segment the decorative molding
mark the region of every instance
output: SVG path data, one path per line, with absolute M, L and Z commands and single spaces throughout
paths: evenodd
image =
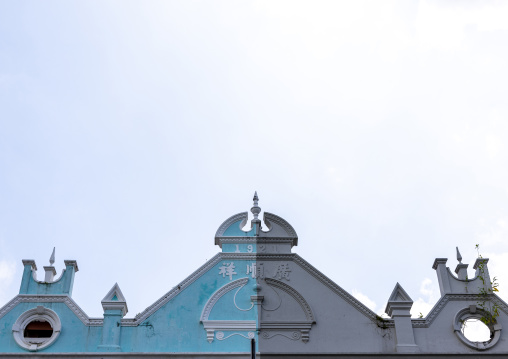
M 109 302 L 113 301 L 114 296 L 116 295 L 118 303 L 119 302 L 126 302 L 126 300 L 118 284 L 119 283 L 115 283 L 113 287 L 110 289 L 101 302 Z
M 413 301 L 406 291 L 405 291 L 401 285 L 397 282 L 389 298 L 388 302 L 408 302 L 413 303 Z
M 410 311 L 413 304 L 413 301 L 406 291 L 402 287 L 398 282 L 397 282 L 388 300 L 388 302 L 385 308 L 385 313 L 393 318 L 402 316 L 406 317 L 410 317 Z
M 275 254 L 263 253 L 241 253 L 229 252 L 220 253 L 221 259 L 236 260 L 251 260 L 259 262 L 260 261 L 293 261 L 296 255 L 295 253 L 279 254 L 280 253 Z
M 416 320 L 412 320 L 413 327 L 421 328 L 424 327 L 426 328 L 430 326 L 435 319 L 443 309 L 449 301 L 467 301 L 476 303 L 479 299 L 481 295 L 475 294 L 446 294 L 441 297 L 431 310 L 425 319 Z M 490 300 L 496 303 L 503 312 L 508 315 L 508 305 L 500 298 L 496 294 L 490 295 Z
M 91 326 L 102 326 L 104 321 L 100 318 L 89 318 L 87 315 L 78 305 L 72 298 L 66 295 L 18 295 L 0 309 L 0 318 L 1 318 L 16 306 L 20 303 L 65 303 L 74 314 L 82 321 L 84 325 Z
M 330 289 L 353 306 L 376 324 L 376 314 L 369 309 L 303 259 L 298 254 L 279 254 L 275 255 L 265 254 L 266 255 L 235 253 L 219 253 L 193 273 L 178 285 L 168 292 L 153 304 L 147 308 L 135 318 L 124 318 L 121 322 L 121 326 L 137 326 L 161 307 L 223 259 L 254 260 L 263 260 L 267 261 L 288 260 L 295 262 Z M 0 310 L 0 318 L 3 316 L 20 302 L 42 303 L 51 302 L 64 302 L 84 324 L 88 326 L 103 326 L 103 318 L 89 318 L 86 314 L 71 298 L 66 295 L 18 295 L 4 306 Z M 436 304 L 425 319 L 412 319 L 412 323 L 413 327 L 427 327 L 431 325 L 434 320 L 444 307 L 448 301 L 453 300 L 468 301 L 477 301 L 479 295 L 469 294 L 445 294 Z M 503 312 L 508 315 L 508 305 L 496 295 L 492 295 L 492 297 L 500 307 Z M 393 327 L 393 320 L 387 318 L 385 323 L 387 327 Z
M 283 322 L 271 322 L 264 321 L 260 323 L 260 329 L 264 334 L 263 338 L 269 339 L 277 335 L 287 336 L 285 334 L 289 332 L 293 333 L 291 340 L 296 340 L 301 339 L 305 343 L 309 341 L 310 335 L 310 331 L 314 322 L 312 321 L 305 321 Z M 295 338 L 294 333 L 298 333 L 301 335 L 296 339 L 292 339 Z M 270 333 L 275 333 L 271 336 Z
M 200 321 L 202 322 L 207 334 L 207 339 L 210 344 L 213 340 L 215 331 L 220 330 L 232 331 L 237 330 L 252 331 L 256 330 L 256 320 L 208 320 L 210 313 L 217 302 L 227 293 L 237 288 L 239 290 L 247 284 L 250 278 L 246 277 L 231 282 L 218 289 L 210 298 L 205 305 L 201 314 Z M 237 333 L 232 334 L 224 338 L 224 333 L 218 331 L 217 336 L 217 340 L 223 340 L 237 334 L 245 337 L 243 334 Z M 234 304 L 238 310 L 244 310 L 237 307 L 235 302 Z M 250 310 L 255 306 L 253 305 L 247 310 Z
M 207 326 L 212 327 L 218 330 L 230 330 L 251 331 L 256 330 L 256 320 L 206 320 Z
M 124 317 L 128 310 L 127 304 L 124 296 L 117 282 L 113 286 L 106 295 L 101 302 L 102 306 L 104 310 L 121 310 Z M 113 300 L 116 295 L 117 299 Z
M 475 272 L 475 276 L 472 278 L 463 279 L 459 279 L 458 276 L 454 275 L 450 268 L 448 267 L 446 267 L 447 272 L 449 276 L 450 277 L 457 281 L 465 283 L 469 284 L 468 285 L 477 280 L 479 280 L 479 274 L 476 274 Z M 466 264 L 459 264 L 464 266 L 467 266 L 467 264 Z M 458 264 L 457 269 L 459 266 Z
M 223 252 L 225 253 L 220 253 L 221 259 L 234 260 L 238 259 L 239 260 L 250 260 L 255 261 L 258 257 L 258 255 L 254 252 L 245 252 L 247 253 L 241 252 L 240 253 L 234 252 Z
M 262 329 L 262 338 L 269 339 L 275 336 L 280 335 L 292 340 L 301 340 L 306 343 L 309 339 L 309 334 L 313 324 L 316 322 L 310 306 L 301 294 L 297 292 L 294 288 L 283 282 L 270 278 L 265 278 L 266 284 L 274 290 L 278 296 L 278 294 L 275 288 L 282 290 L 293 298 L 300 306 L 305 315 L 306 319 L 305 321 L 267 321 L 265 320 L 260 322 L 260 329 Z
M 296 238 L 280 237 L 271 237 L 267 236 L 259 237 L 249 237 L 229 236 L 227 237 L 220 237 L 220 244 L 235 243 L 233 244 L 240 243 L 258 243 L 265 244 L 263 243 L 276 244 L 291 244 Z
M 33 270 L 37 271 L 37 268 L 35 260 L 31 259 L 22 259 L 22 262 L 23 266 L 30 265 L 32 269 Z
M 46 284 L 48 283 L 44 280 L 38 280 L 37 277 L 37 272 L 32 269 L 32 277 L 33 281 L 39 284 Z M 50 282 L 50 284 L 54 284 L 57 283 L 63 279 L 66 272 L 66 268 L 64 268 L 61 273 L 59 277 Z M 44 268 L 46 268 L 45 266 Z M 56 273 L 55 274 L 56 276 Z
M 248 221 L 248 212 L 246 211 L 234 215 L 225 220 L 220 226 L 217 231 L 215 235 L 215 244 L 217 245 L 219 244 L 218 239 L 223 236 L 225 232 L 230 226 L 236 222 L 241 221 L 245 226 L 247 219 Z M 243 226 L 240 225 L 240 230 Z
M 208 261 L 189 276 L 156 301 L 155 303 L 148 307 L 134 318 L 134 321 L 127 321 L 121 320 L 123 325 L 125 322 L 125 326 L 136 326 L 138 325 L 154 313 L 178 294 L 185 288 L 187 287 L 195 281 L 205 273 L 212 268 L 224 258 L 223 253 L 219 253 Z
M 200 318 L 200 321 L 205 322 L 203 321 L 208 321 L 208 318 L 213 308 L 219 299 L 224 295 L 230 291 L 236 288 L 245 286 L 248 283 L 249 279 L 248 277 L 244 277 L 233 281 L 225 285 L 217 290 L 210 298 L 205 305 Z
M 297 254 L 292 254 L 294 257 L 293 261 L 298 264 L 311 275 L 318 280 L 343 299 L 350 304 L 374 323 L 377 323 L 377 314 L 375 313 L 347 292 L 301 257 Z M 387 327 L 394 327 L 394 323 L 393 320 L 388 319 L 384 322 Z
M 76 260 L 64 260 L 65 267 L 70 266 L 74 267 L 76 273 L 77 272 L 79 271 L 78 265 Z
M 236 301 L 236 297 L 239 291 L 244 287 L 246 283 L 245 284 L 238 288 L 239 289 L 235 292 L 233 300 L 235 307 L 240 311 L 248 311 L 252 310 L 252 309 L 257 301 L 257 298 L 256 300 L 252 300 L 254 299 L 252 298 L 257 296 L 250 296 L 251 298 L 251 305 L 249 308 L 245 309 L 240 308 L 237 304 Z
M 229 331 L 236 330 L 256 330 L 256 320 L 207 320 L 213 308 L 222 296 L 236 288 L 239 290 L 245 286 L 249 281 L 248 277 L 238 279 L 227 284 L 218 289 L 210 298 L 206 303 L 201 316 L 200 320 L 206 332 L 206 338 L 210 344 L 213 341 L 215 330 L 225 330 Z M 220 331 L 217 335 L 217 340 L 223 340 L 229 338 L 231 335 L 224 337 L 222 332 L 222 338 L 219 338 Z M 237 334 L 246 337 L 242 334 L 236 333 L 232 335 Z M 241 309 L 234 303 L 237 309 Z M 253 308 L 254 304 L 249 309 L 249 310 Z
M 273 334 L 271 333 L 273 332 L 263 331 L 261 333 L 261 337 L 265 339 L 270 339 L 278 335 L 285 337 L 291 340 L 295 340 L 296 341 L 301 339 L 303 334 L 299 331 L 294 330 L 296 331 L 289 332 L 292 334 L 288 335 L 284 332 L 277 332 Z
M 257 261 L 294 261 L 295 256 L 298 256 L 294 253 L 282 254 L 256 253 L 255 257 Z
M 215 335 L 215 331 L 219 330 L 222 331 L 256 331 L 256 320 L 246 320 L 242 321 L 234 320 L 203 320 L 202 322 L 207 335 L 207 340 L 209 343 L 213 342 Z
M 269 231 L 264 233 L 266 233 L 269 237 L 269 232 L 271 231 L 272 227 L 272 222 L 282 227 L 287 234 L 288 237 L 290 237 L 294 238 L 294 245 L 298 245 L 298 236 L 296 232 L 292 226 L 284 219 L 281 217 L 271 213 L 265 211 L 264 214 L 263 219 L 265 223 L 268 227 Z
M 481 342 L 473 342 L 467 339 L 464 335 L 462 331 L 463 326 L 466 326 L 465 321 L 469 319 L 475 319 L 480 320 L 483 316 L 487 315 L 487 313 L 474 305 L 471 305 L 466 308 L 459 311 L 455 316 L 453 320 L 453 325 L 454 331 L 460 341 L 467 346 L 474 349 L 481 351 L 486 350 L 491 348 L 497 344 L 500 338 L 502 327 L 500 323 L 492 324 L 486 324 L 491 333 L 491 339 L 487 341 Z
M 302 295 L 299 293 L 292 287 L 281 281 L 270 278 L 265 278 L 265 282 L 269 285 L 274 287 L 280 289 L 288 294 L 295 299 L 302 309 L 305 314 L 307 320 L 312 323 L 316 323 L 315 322 L 314 316 L 311 309 L 309 305 Z
M 52 310 L 43 306 L 37 306 L 37 307 L 24 312 L 18 318 L 12 328 L 12 333 L 17 344 L 22 348 L 31 351 L 36 351 L 50 346 L 58 337 L 61 331 L 61 322 L 57 314 Z M 34 321 L 44 321 L 49 323 L 53 331 L 51 337 L 47 338 L 27 338 L 24 336 L 24 332 L 27 325 Z
M 232 260 L 251 260 L 255 261 L 266 260 L 292 260 L 295 258 L 299 258 L 298 255 L 294 254 L 260 255 L 255 253 L 219 253 L 211 259 L 172 289 L 133 319 L 122 319 L 121 323 L 124 326 L 136 326 L 143 322 L 147 318 L 159 309 L 205 273 L 217 264 L 225 259 Z
M 255 335 L 254 332 L 248 332 L 247 336 L 240 333 L 233 333 L 227 336 L 225 336 L 224 332 L 220 331 L 216 333 L 216 338 L 221 341 L 227 339 L 232 336 L 237 335 L 241 336 L 247 339 L 254 339 Z
M 120 321 L 122 326 L 137 326 L 177 295 L 184 289 L 190 285 L 219 262 L 225 259 L 252 260 L 276 261 L 280 260 L 293 261 L 299 265 L 310 274 L 357 309 L 376 324 L 376 314 L 369 309 L 341 288 L 298 255 L 294 253 L 288 254 L 261 255 L 249 253 L 219 253 L 211 259 L 172 289 L 134 318 L 124 318 Z M 28 302 L 46 301 L 47 302 L 64 302 L 86 326 L 103 326 L 103 318 L 89 318 L 83 311 L 70 297 L 66 296 L 19 295 L 0 309 L 0 318 L 21 301 Z M 385 324 L 389 327 L 393 327 L 393 320 L 387 319 Z M 421 320 L 419 321 L 413 321 L 413 326 L 421 326 Z M 502 311 L 508 312 L 506 303 Z

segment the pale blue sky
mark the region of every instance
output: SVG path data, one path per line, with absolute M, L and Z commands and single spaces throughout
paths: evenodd
M 101 299 L 117 281 L 128 301 L 130 318 L 143 310 L 217 252 L 212 236 L 225 218 L 250 208 L 253 191 L 258 190 L 261 208 L 286 218 L 301 237 L 295 251 L 343 287 L 380 312 L 398 280 L 425 313 L 437 298 L 436 276 L 431 266 L 435 257 L 450 257 L 449 265 L 455 269 L 455 246 L 460 245 L 465 262 L 474 263 L 474 245 L 480 242 L 484 256 L 491 256 L 491 274 L 499 277 L 502 297 L 508 282 L 508 88 L 508 4 L 504 2 L 395 1 L 391 2 L 283 1 L 0 1 L 0 306 L 17 294 L 22 272 L 21 258 L 36 259 L 41 273 L 56 245 L 56 266 L 60 274 L 64 259 L 77 259 L 80 269 L 75 279 L 74 298 L 90 316 L 102 316 Z

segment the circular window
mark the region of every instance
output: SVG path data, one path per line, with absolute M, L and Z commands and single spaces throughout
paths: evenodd
M 462 333 L 466 339 L 472 342 L 487 342 L 491 340 L 492 333 L 489 327 L 480 320 L 475 318 L 470 318 L 465 320 L 462 324 Z
M 501 325 L 496 322 L 486 324 L 481 320 L 489 315 L 471 304 L 471 306 L 458 312 L 454 320 L 454 329 L 457 336 L 463 343 L 472 348 L 479 350 L 485 350 L 494 346 L 499 340 L 501 329 Z
M 14 324 L 12 329 L 14 338 L 17 344 L 23 348 L 32 351 L 41 350 L 52 344 L 57 338 L 60 333 L 61 327 L 61 323 L 57 314 L 53 311 L 42 306 L 37 306 L 39 307 L 24 312 L 17 320 Z

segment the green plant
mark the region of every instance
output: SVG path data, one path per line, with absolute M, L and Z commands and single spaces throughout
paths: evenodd
M 418 318 L 422 319 L 423 317 L 422 311 L 421 313 L 420 311 Z
M 388 321 L 382 317 L 378 315 L 376 315 L 376 323 L 378 327 L 382 329 L 386 329 L 388 328 L 387 323 Z
M 482 260 L 478 265 L 478 278 L 482 281 L 482 286 L 479 290 L 479 298 L 477 302 L 477 306 L 481 309 L 484 314 L 480 319 L 483 323 L 487 325 L 496 323 L 496 318 L 499 317 L 499 305 L 491 300 L 492 295 L 496 292 L 499 292 L 498 288 L 499 284 L 496 277 L 492 277 L 494 278 L 488 284 L 485 272 L 485 264 Z M 475 248 L 478 254 L 478 258 L 483 258 L 480 253 L 479 244 L 476 244 Z

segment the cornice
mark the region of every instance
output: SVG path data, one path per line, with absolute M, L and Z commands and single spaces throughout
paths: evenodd
M 268 212 L 264 212 L 264 214 L 263 218 L 266 224 L 270 227 L 272 222 L 282 227 L 286 232 L 288 237 L 290 237 L 294 238 L 294 245 L 298 245 L 298 236 L 296 232 L 292 226 L 284 219 L 281 217 L 274 214 Z
M 268 236 L 258 237 L 253 237 L 231 236 L 226 237 L 220 237 L 219 240 L 221 244 L 228 243 L 236 243 L 240 242 L 251 243 L 268 243 L 272 244 L 279 243 L 293 243 L 298 237 L 272 237 Z
M 223 257 L 223 253 L 218 253 L 211 259 L 195 271 L 189 276 L 147 308 L 142 312 L 135 317 L 133 322 L 125 321 L 125 326 L 136 326 L 147 318 L 154 313 L 178 294 L 187 287 L 195 281 L 219 262 Z M 124 322 L 122 320 L 122 325 Z
M 315 278 L 317 279 L 335 293 L 372 321 L 372 322 L 377 323 L 378 319 L 377 313 L 375 313 L 355 298 L 326 276 L 297 254 L 294 254 L 294 262 L 298 264 L 305 270 Z M 386 319 L 386 324 L 389 328 L 394 325 L 392 320 Z
M 72 298 L 66 295 L 24 295 L 18 295 L 0 309 L 0 319 L 20 303 L 62 303 L 66 304 L 71 311 L 81 320 L 84 325 L 89 326 L 103 326 L 103 318 L 91 318 L 87 316 L 87 315 Z
M 452 301 L 477 302 L 480 298 L 484 297 L 477 294 L 446 294 L 441 297 L 431 310 L 425 319 L 420 319 L 412 320 L 412 326 L 419 328 L 425 328 L 429 327 L 446 305 L 448 302 Z M 488 297 L 495 302 L 504 313 L 508 315 L 508 304 L 496 295 L 493 294 Z

